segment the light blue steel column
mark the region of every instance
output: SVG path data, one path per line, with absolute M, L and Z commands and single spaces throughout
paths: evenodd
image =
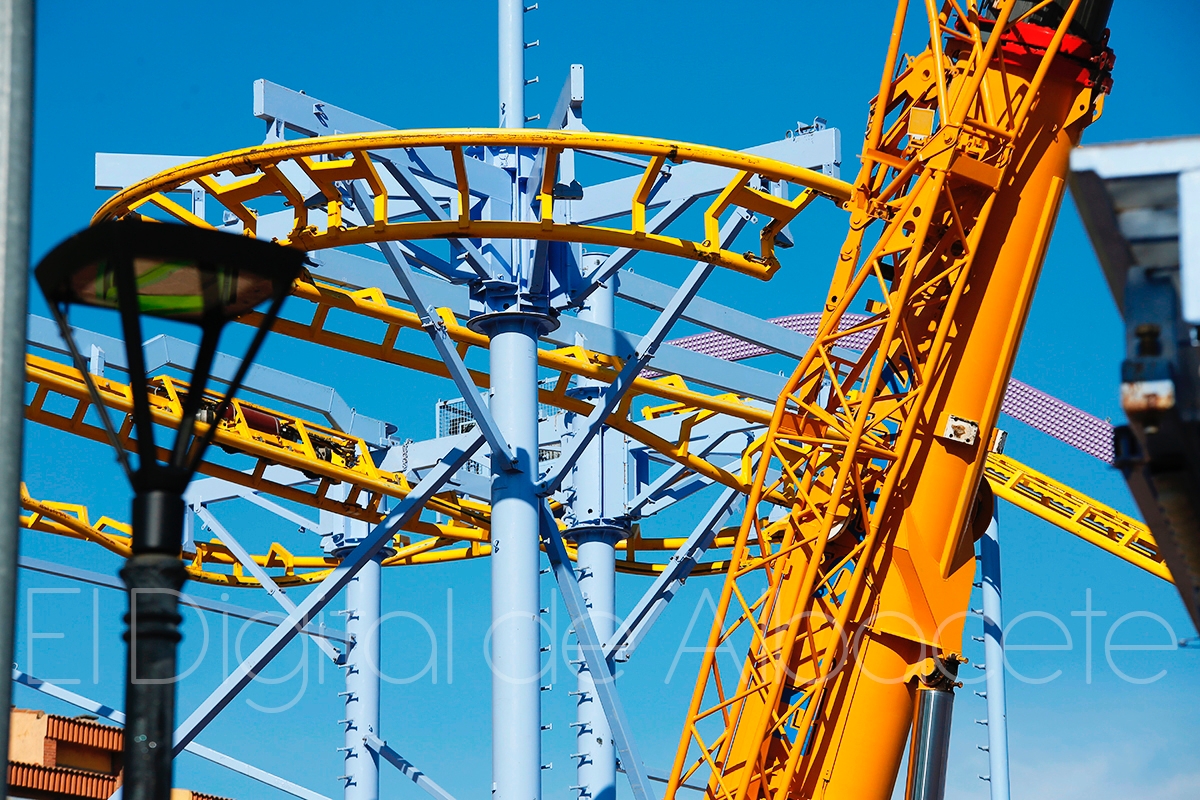
M 364 745 L 363 737 L 370 733 L 381 738 L 380 723 L 380 662 L 381 560 L 393 551 L 386 549 L 361 568 L 345 589 L 345 626 L 348 642 L 341 667 L 344 671 L 344 709 L 341 723 L 344 727 L 343 766 L 344 800 L 379 800 L 379 761 L 377 753 Z M 334 522 L 336 533 L 323 539 L 324 549 L 333 556 L 342 557 L 364 538 L 368 531 L 367 523 L 322 512 L 322 523 Z M 345 487 L 336 487 L 332 493 L 340 492 L 344 499 Z
M 579 797 L 588 800 L 616 800 L 616 754 L 611 729 L 595 691 L 594 678 L 585 663 L 579 663 L 577 676 L 576 759 Z M 577 566 L 580 588 L 586 600 L 598 639 L 603 642 L 611 638 L 615 628 L 615 544 L 627 535 L 624 530 L 598 528 L 591 530 L 578 530 L 567 532 L 578 544 Z
M 597 636 L 603 642 L 611 638 L 615 628 L 615 545 L 629 534 L 629 530 L 612 519 L 611 496 L 615 489 L 623 496 L 624 487 L 611 485 L 624 477 L 606 473 L 604 448 L 608 442 L 604 432 L 594 438 L 576 463 L 571 476 L 572 493 L 569 506 L 574 525 L 566 532 L 578 545 L 577 570 L 580 588 L 586 600 Z M 580 658 L 577 680 L 576 758 L 578 791 L 580 800 L 616 800 L 616 758 L 611 729 L 595 692 L 594 677 Z M 590 295 L 579 313 L 579 317 L 608 328 L 613 328 L 616 275 Z M 572 394 L 594 401 L 602 384 L 582 379 Z M 581 259 L 584 275 L 590 274 L 605 257 L 588 254 Z M 586 415 L 575 415 L 571 425 L 581 430 L 586 427 Z
M 539 499 L 536 489 L 539 471 L 537 342 L 542 332 L 551 326 L 547 297 L 529 292 L 527 242 L 513 241 L 507 275 L 500 269 L 495 279 L 472 287 L 475 314 L 467 325 L 489 336 L 490 380 L 489 409 L 499 431 L 511 449 L 516 465 L 493 453 L 491 500 L 491 580 L 492 622 L 489 632 L 490 665 L 492 672 L 492 800 L 541 800 L 541 661 Z M 499 78 L 500 126 L 508 128 L 524 128 L 524 8 L 521 0 L 499 0 Z M 522 186 L 528 161 L 515 148 L 501 162 L 514 178 L 514 220 L 526 216 L 527 198 Z
M 524 127 L 525 120 L 524 99 L 525 76 L 524 71 L 524 55 L 525 49 L 523 15 L 524 9 L 522 0 L 499 0 L 499 103 L 500 127 Z
M 541 796 L 541 731 L 540 700 L 541 646 L 538 517 L 539 509 L 535 486 L 538 466 L 537 343 L 540 327 L 538 318 L 515 315 L 489 320 L 484 328 L 490 335 L 491 414 L 517 458 L 517 470 L 505 471 L 499 458 L 493 457 L 491 533 L 492 624 L 491 628 L 493 796 L 497 800 L 538 800 Z
M 1005 665 L 1003 638 L 1002 592 L 1000 552 L 998 538 L 998 508 L 980 542 L 984 623 L 984 631 L 988 750 L 991 800 L 1010 800 L 1006 710 Z

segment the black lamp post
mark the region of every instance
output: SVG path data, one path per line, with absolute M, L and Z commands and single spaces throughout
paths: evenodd
M 237 235 L 182 225 L 126 220 L 99 223 L 62 242 L 37 265 L 36 277 L 86 384 L 110 440 L 133 488 L 132 553 L 122 571 L 129 595 L 124 782 L 125 800 L 170 800 L 177 644 L 179 639 L 178 593 L 187 577 L 181 560 L 184 490 L 192 477 L 306 258 L 302 251 Z M 192 323 L 201 329 L 200 343 L 179 426 L 163 461 L 159 459 L 142 348 L 141 315 Z M 135 470 L 121 445 L 101 395 L 73 339 L 66 312 L 72 304 L 115 309 L 119 312 L 127 356 L 138 462 Z M 205 394 L 222 329 L 226 323 L 264 303 L 270 304 L 223 398 Z

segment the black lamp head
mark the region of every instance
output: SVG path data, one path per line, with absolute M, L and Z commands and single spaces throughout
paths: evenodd
M 139 314 L 200 324 L 220 323 L 239 317 L 265 301 L 287 292 L 306 260 L 303 251 L 244 236 L 203 228 L 130 219 L 97 223 L 66 240 L 53 249 L 36 268 L 36 278 L 48 302 L 57 306 L 74 304 L 119 309 L 120 270 L 132 270 Z

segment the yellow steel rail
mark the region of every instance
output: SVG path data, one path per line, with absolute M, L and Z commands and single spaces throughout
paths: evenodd
M 91 541 L 120 556 L 130 555 L 130 525 L 105 516 L 92 523 L 85 506 L 32 498 L 22 483 L 21 504 L 26 513 L 21 515 L 20 523 L 25 529 Z M 233 587 L 256 587 L 260 585 L 256 578 L 245 574 L 243 566 L 217 538 L 209 542 L 196 542 L 194 551 L 182 553 L 189 579 L 198 582 Z M 325 578 L 341 559 L 322 556 L 296 556 L 279 543 L 272 543 L 266 555 L 252 555 L 255 564 L 269 570 L 282 570 L 271 576 L 277 585 L 287 587 L 315 583 Z M 414 541 L 407 536 L 397 535 L 391 543 L 395 553 L 382 562 L 387 566 L 442 562 L 491 553 L 489 545 L 473 541 L 465 547 L 449 548 L 458 541 L 444 537 L 429 537 Z
M 442 360 L 412 353 L 396 348 L 402 330 L 420 331 L 420 322 L 415 312 L 392 304 L 378 288 L 344 289 L 309 277 L 295 283 L 292 295 L 314 305 L 308 324 L 290 319 L 277 319 L 272 330 L 276 333 L 440 377 L 450 377 Z M 739 477 L 689 452 L 687 433 L 673 443 L 653 434 L 629 420 L 629 408 L 640 397 L 652 397 L 667 401 L 675 408 L 720 413 L 763 425 L 769 422 L 770 412 L 731 394 L 711 395 L 692 389 L 676 374 L 657 378 L 637 377 L 622 402 L 605 423 L 698 473 L 721 484 L 744 491 L 747 484 Z M 572 377 L 610 383 L 620 371 L 622 360 L 576 346 L 538 349 L 539 367 L 559 374 L 553 389 L 540 389 L 539 402 L 576 413 L 589 414 L 592 405 L 566 394 Z M 336 309 L 383 323 L 386 327 L 375 338 L 329 330 L 330 313 Z M 447 308 L 438 310 L 448 335 L 459 347 L 464 359 L 471 348 L 487 349 L 489 338 L 462 325 Z M 474 383 L 484 389 L 489 385 L 488 373 L 469 370 Z M 251 312 L 238 320 L 255 327 L 260 322 L 260 315 Z
M 383 496 L 402 498 L 412 489 L 404 475 L 376 468 L 363 439 L 238 399 L 231 401 L 232 413 L 218 423 L 214 444 L 255 458 L 257 463 L 251 474 L 205 460 L 199 471 L 241 486 L 373 523 L 381 519 L 380 502 Z M 81 374 L 74 367 L 28 354 L 26 358 L 26 380 L 36 388 L 25 412 L 30 420 L 98 441 L 107 441 L 103 428 L 84 419 L 93 405 Z M 407 529 L 429 535 L 442 535 L 458 539 L 477 539 L 488 523 L 488 506 L 444 492 L 431 499 L 426 508 L 451 517 L 456 522 L 445 524 L 411 522 Z M 152 378 L 151 411 L 154 422 L 174 429 L 182 417 L 182 395 L 186 395 L 187 384 L 165 375 Z M 131 422 L 132 398 L 129 386 L 97 376 L 93 377 L 107 406 L 127 416 L 118 432 L 124 448 L 136 451 Z M 279 465 L 299 470 L 318 482 L 314 492 L 268 480 L 264 475 L 267 465 Z M 46 404 L 52 395 L 75 402 L 70 414 L 54 412 Z M 328 497 L 329 488 L 341 482 L 350 487 L 345 501 Z M 253 421 L 266 419 L 273 423 L 269 429 L 252 428 Z M 214 407 L 220 397 L 212 394 Z M 366 506 L 357 505 L 365 497 Z
M 187 224 L 207 226 L 206 222 L 167 197 L 193 181 L 242 222 L 248 234 L 255 234 L 258 213 L 249 203 L 270 196 L 283 196 L 294 212 L 293 226 L 283 241 L 310 250 L 394 240 L 453 238 L 567 241 L 651 251 L 709 263 L 767 279 L 780 266 L 774 254 L 774 235 L 819 193 L 843 204 L 851 197 L 851 185 L 838 179 L 772 159 L 714 147 L 644 137 L 568 130 L 502 129 L 426 130 L 350 134 L 272 143 L 211 156 L 157 174 L 119 192 L 96 212 L 93 221 L 127 216 L 148 204 Z M 556 222 L 552 190 L 559 155 L 565 150 L 616 152 L 649 158 L 641 179 L 629 201 L 629 229 Z M 539 219 L 527 221 L 473 219 L 463 147 L 517 147 L 541 151 L 544 178 L 539 195 Z M 388 220 L 386 187 L 372 160 L 371 151 L 411 148 L 444 148 L 451 153 L 455 166 L 459 213 L 444 220 Z M 692 240 L 646 230 L 646 212 L 650 191 L 664 176 L 667 164 L 687 161 L 731 169 L 729 182 L 705 212 L 701 234 Z M 719 217 L 735 206 L 767 218 L 757 252 L 737 253 L 719 246 Z M 373 225 L 354 226 L 345 219 L 342 194 L 336 183 L 362 179 L 372 193 Z M 301 173 L 324 195 L 326 210 L 323 225 L 313 224 L 304 197 L 310 193 L 287 176 Z M 794 183 L 807 188 L 794 199 L 777 197 L 752 186 L 754 178 Z M 233 180 L 218 180 L 222 172 L 233 176 Z
M 308 506 L 371 522 L 381 520 L 380 501 L 383 495 L 401 499 L 411 489 L 404 475 L 376 468 L 364 440 L 289 414 L 234 398 L 230 415 L 219 423 L 214 440 L 221 449 L 255 458 L 255 469 L 246 472 L 209 461 L 202 462 L 201 473 Z M 430 500 L 426 508 L 452 518 L 450 522 L 411 521 L 405 530 L 428 538 L 413 542 L 405 540 L 398 556 L 384 563 L 403 564 L 439 563 L 476 557 L 490 552 L 489 533 L 490 505 L 447 491 Z M 85 420 L 93 405 L 81 375 L 74 367 L 29 354 L 26 360 L 27 381 L 36 388 L 25 412 L 29 420 L 97 441 L 107 441 L 102 427 Z M 36 514 L 25 521 L 27 527 L 89 540 L 120 554 L 128 555 L 128 526 L 104 516 L 96 525 L 88 522 L 86 509 L 78 505 L 41 503 L 25 507 Z M 621 572 L 650 575 L 661 571 L 665 565 L 645 559 L 676 550 L 685 540 L 678 537 L 642 537 L 638 530 L 617 548 L 626 556 L 618 562 Z M 229 552 L 218 543 L 197 544 L 195 579 L 225 584 L 258 585 L 252 577 L 241 575 Z M 178 426 L 188 385 L 167 375 L 152 378 L 151 410 L 156 423 L 170 427 Z M 136 447 L 129 416 L 132 406 L 129 386 L 94 375 L 107 406 L 127 415 L 118 432 L 123 445 L 132 452 Z M 266 466 L 279 465 L 298 470 L 318 482 L 313 492 L 267 479 Z M 296 561 L 280 544 L 276 553 L 261 557 L 274 565 L 317 570 L 338 563 L 322 556 L 311 562 Z M 204 564 L 233 564 L 235 576 L 202 574 Z M 722 561 L 697 565 L 693 575 L 718 574 L 726 568 Z M 317 572 L 292 574 L 285 571 L 284 580 L 302 583 L 321 579 Z M 329 487 L 342 482 L 349 488 L 345 501 L 328 497 Z M 75 403 L 69 413 L 54 412 L 51 397 Z M 686 451 L 686 424 L 681 445 L 658 440 L 660 449 Z M 733 543 L 730 535 L 716 539 L 717 548 Z M 451 548 L 447 545 L 465 542 L 467 546 Z
M 33 498 L 22 483 L 21 503 L 26 512 L 19 519 L 24 529 L 92 542 L 124 558 L 130 554 L 130 525 L 105 515 L 93 522 L 84 505 Z M 410 566 L 456 562 L 491 555 L 490 534 L 481 530 L 479 539 L 466 541 L 439 534 L 416 539 L 406 535 L 395 535 L 392 544 L 395 553 L 382 562 L 383 566 Z M 183 552 L 190 580 L 236 588 L 249 588 L 261 586 L 257 579 L 247 574 L 229 549 L 216 537 L 207 542 L 195 542 L 193 551 Z M 333 557 L 295 555 L 281 543 L 272 543 L 264 555 L 251 555 L 255 563 L 269 570 L 282 570 L 272 576 L 277 585 L 287 587 L 320 582 L 341 560 Z M 617 570 L 628 574 L 655 575 L 665 568 L 666 564 L 636 560 L 638 556 L 676 551 L 685 541 L 682 537 L 642 538 L 636 530 L 634 535 L 616 546 L 625 556 L 617 561 Z M 723 559 L 697 565 L 691 574 L 697 576 L 722 575 L 729 565 Z M 728 549 L 733 543 L 732 533 L 726 530 L 714 538 L 712 550 Z M 568 542 L 568 555 L 574 561 L 577 548 Z
M 1172 577 L 1158 550 L 1152 534 L 1144 524 L 1004 455 L 993 453 L 987 459 L 985 473 L 990 485 L 997 496 L 1166 581 L 1172 581 Z
M 984 473 L 995 495 L 1159 578 L 1171 582 L 1171 576 L 1146 525 L 1002 454 L 990 453 Z M 104 516 L 93 523 L 83 505 L 33 499 L 22 484 L 22 505 L 29 513 L 20 517 L 23 528 L 91 541 L 121 556 L 129 555 L 129 524 Z M 463 542 L 459 539 L 436 535 L 414 542 L 409 536 L 397 536 L 394 543 L 398 553 L 382 562 L 387 566 L 447 563 L 491 555 L 488 532 L 480 530 L 480 539 Z M 194 553 L 185 553 L 191 580 L 230 586 L 257 587 L 259 581 L 245 574 L 228 549 L 217 538 L 207 543 L 197 542 Z M 281 544 L 273 543 L 266 554 L 253 556 L 259 566 L 284 569 L 275 582 L 286 587 L 320 581 L 340 560 L 322 556 L 295 556 Z M 619 572 L 647 575 L 660 573 L 665 564 L 636 560 L 640 556 L 675 551 L 685 539 L 676 537 L 644 539 L 639 532 L 616 547 L 625 554 L 616 564 Z M 692 574 L 696 576 L 723 574 L 729 565 L 724 558 L 697 565 Z M 710 551 L 726 550 L 734 544 L 733 530 L 725 530 L 716 537 Z M 229 572 L 213 572 L 212 567 L 232 568 Z M 569 555 L 574 556 L 574 548 L 568 545 Z

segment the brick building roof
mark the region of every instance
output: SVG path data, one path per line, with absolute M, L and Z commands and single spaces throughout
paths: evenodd
M 88 718 L 70 718 L 33 710 L 13 708 L 11 714 L 8 773 L 9 797 L 36 800 L 106 800 L 123 781 L 123 729 Z M 228 800 L 218 796 L 180 789 L 172 789 L 172 800 Z

